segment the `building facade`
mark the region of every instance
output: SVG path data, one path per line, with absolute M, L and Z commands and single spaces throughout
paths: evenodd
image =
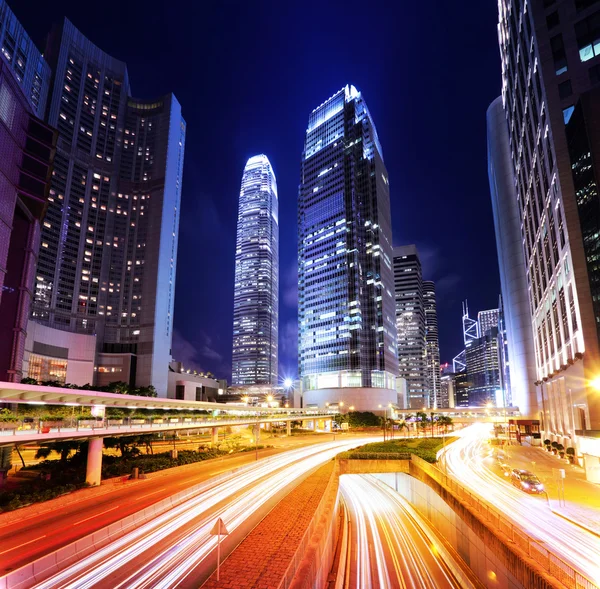
M 302 379 L 305 403 L 322 405 L 342 400 L 358 409 L 376 409 L 380 404 L 397 403 L 396 382 L 398 364 L 395 321 L 389 181 L 374 123 L 361 93 L 352 86 L 347 86 L 313 110 L 309 117 L 303 153 L 298 208 L 299 252 L 299 373 Z
M 440 362 L 439 341 L 435 284 L 431 281 L 423 281 L 423 304 L 425 320 L 426 356 L 426 360 L 428 379 L 429 407 L 435 408 L 442 407 L 442 402 L 440 384 Z
M 507 406 L 517 406 L 524 417 L 539 417 L 539 408 L 535 382 L 537 377 L 525 257 L 522 245 L 521 224 L 511 154 L 508 128 L 501 96 L 489 106 L 487 113 L 488 173 L 490 186 L 502 297 L 502 325 L 499 331 L 505 336 L 504 389 L 507 393 L 505 400 Z
M 498 327 L 499 319 L 499 309 L 491 309 L 489 310 L 480 311 L 478 314 L 479 334 L 483 335 L 492 328 Z
M 426 329 L 426 320 L 424 304 L 422 270 L 416 245 L 396 246 L 393 251 L 394 286 L 396 319 L 396 326 L 398 338 L 398 353 L 399 377 L 406 381 L 406 408 L 420 409 L 430 406 L 430 385 L 432 379 L 428 369 Z
M 510 201 L 519 213 L 529 297 L 530 320 L 534 341 L 536 368 L 543 431 L 575 442 L 577 430 L 600 429 L 600 400 L 590 384 L 600 373 L 600 349 L 589 274 L 565 125 L 573 113 L 578 97 L 598 82 L 599 63 L 596 49 L 600 14 L 600 3 L 590 0 L 548 2 L 541 0 L 524 3 L 517 0 L 500 0 L 499 5 L 499 22 L 498 29 L 502 66 L 502 96 L 514 175 L 515 197 Z
M 26 58 L 18 51 L 10 55 L 5 48 L 10 30 L 15 32 L 5 4 L 0 1 L 0 24 L 3 37 L 2 54 L 0 58 L 0 302 L 0 381 L 20 382 L 24 375 L 23 366 L 28 327 L 27 322 L 33 296 L 34 278 L 41 233 L 40 226 L 47 209 L 52 165 L 55 153 L 56 131 L 36 117 L 26 85 L 26 75 L 14 68 L 15 63 Z M 23 35 L 15 37 L 21 41 L 17 47 L 23 47 Z M 26 52 L 30 58 L 32 52 Z
M 49 34 L 45 55 L 52 72 L 51 90 L 46 109 L 46 119 L 59 133 L 47 213 L 42 227 L 41 244 L 37 266 L 32 320 L 53 330 L 94 337 L 96 342 L 95 373 L 115 372 L 115 380 L 125 380 L 136 386 L 154 385 L 160 395 L 166 396 L 172 334 L 175 275 L 185 135 L 185 124 L 178 101 L 171 94 L 150 102 L 131 99 L 126 65 L 101 51 L 66 19 Z M 55 337 L 64 342 L 63 348 L 76 348 L 78 339 L 73 337 L 70 345 L 62 334 L 38 330 L 49 341 L 36 341 L 48 351 Z M 35 355 L 26 362 L 32 366 L 41 363 Z M 51 355 L 40 360 L 53 360 Z
M 498 392 L 500 388 L 500 376 L 498 342 L 498 327 L 492 327 L 483 335 L 466 348 L 466 362 L 467 366 L 466 373 L 468 384 L 468 405 L 472 407 L 479 407 L 489 405 L 497 405 Z
M 232 385 L 278 384 L 278 313 L 279 255 L 278 196 L 276 178 L 268 158 L 263 154 L 249 158 L 244 169 L 240 192 L 236 248 L 234 296 L 232 374 Z

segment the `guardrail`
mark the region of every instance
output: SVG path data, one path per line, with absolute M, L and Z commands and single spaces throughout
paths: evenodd
M 337 459 L 362 460 L 410 460 L 412 455 L 411 453 L 370 453 L 349 451 L 339 454 Z
M 555 553 L 543 546 L 541 542 L 533 538 L 498 511 L 488 503 L 466 489 L 452 477 L 444 473 L 435 466 L 412 454 L 411 461 L 440 485 L 470 508 L 494 530 L 506 537 L 518 547 L 547 573 L 570 589 L 600 589 L 600 586 L 576 570 L 559 556 Z
M 254 423 L 294 421 L 308 421 L 324 419 L 330 419 L 331 415 L 319 415 L 301 416 L 284 414 L 266 415 L 254 415 L 246 417 L 213 416 L 202 418 L 149 418 L 145 419 L 137 418 L 113 419 L 72 419 L 54 420 L 26 419 L 15 421 L 6 421 L 0 422 L 0 435 L 39 434 L 66 431 L 73 431 L 77 432 L 88 429 L 93 431 L 111 429 L 136 431 L 149 428 L 158 430 L 174 428 L 183 430 L 190 429 L 250 424 Z

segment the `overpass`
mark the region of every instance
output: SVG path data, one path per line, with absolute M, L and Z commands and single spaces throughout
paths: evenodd
M 286 423 L 287 436 L 291 434 L 291 422 L 296 421 L 308 422 L 315 431 L 318 427 L 330 431 L 334 411 L 322 411 L 311 409 L 254 407 L 241 404 L 228 404 L 133 396 L 87 390 L 0 382 L 0 403 L 35 405 L 89 406 L 99 417 L 86 420 L 47 421 L 21 420 L 14 422 L 0 422 L 0 447 L 74 440 L 89 440 L 87 461 L 86 480 L 90 485 L 100 484 L 102 460 L 103 439 L 107 437 L 134 436 L 146 434 L 211 429 L 213 445 L 218 439 L 219 427 L 253 425 L 255 438 L 259 440 L 261 424 L 267 427 L 274 423 Z M 122 419 L 104 418 L 104 412 L 107 407 L 133 410 L 140 409 L 158 409 L 173 412 L 170 417 L 139 419 L 129 417 Z M 200 412 L 197 417 L 178 417 L 177 413 L 182 411 L 189 413 Z

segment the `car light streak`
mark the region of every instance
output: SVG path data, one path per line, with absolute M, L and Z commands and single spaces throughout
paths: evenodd
M 370 475 L 341 475 L 340 488 L 344 502 L 348 507 L 353 525 L 354 549 L 356 553 L 355 565 L 348 586 L 354 588 L 370 587 L 384 589 L 399 588 L 406 589 L 433 589 L 458 588 L 462 586 L 445 564 L 427 527 L 394 490 Z
M 482 498 L 532 538 L 538 541 L 576 570 L 596 583 L 600 576 L 600 569 L 598 563 L 600 552 L 600 538 L 594 535 L 553 513 L 541 497 L 534 497 L 514 487 L 501 477 L 495 474 L 485 463 L 484 456 L 490 451 L 486 441 L 491 436 L 490 425 L 476 424 L 462 430 L 459 439 L 447 447 L 443 458 L 448 474 L 455 478 L 472 493 Z
M 216 548 L 216 538 L 209 533 L 216 517 L 222 517 L 228 530 L 232 532 L 257 510 L 292 481 L 331 459 L 338 453 L 375 440 L 362 440 L 325 443 L 295 450 L 245 466 L 217 481 L 205 481 L 194 496 L 166 512 L 36 585 L 39 589 L 85 589 L 99 584 L 113 588 L 176 587 Z M 116 573 L 127 578 L 119 583 L 108 582 L 108 577 Z M 144 555 L 158 544 L 163 547 L 159 554 Z M 215 506 L 230 498 L 229 502 L 215 510 Z M 132 563 L 137 558 L 140 564 Z

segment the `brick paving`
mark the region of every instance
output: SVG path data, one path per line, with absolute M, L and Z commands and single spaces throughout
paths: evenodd
M 292 559 L 324 493 L 335 464 L 330 462 L 321 467 L 287 495 L 252 531 L 221 565 L 220 574 L 220 581 L 216 582 L 216 572 L 202 586 L 202 589 L 215 589 L 219 588 L 236 589 L 277 589 Z

